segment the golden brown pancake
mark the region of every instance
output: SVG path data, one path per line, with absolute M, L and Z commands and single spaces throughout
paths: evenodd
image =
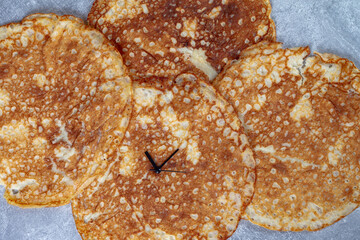
M 360 119 L 359 107 L 360 103 L 360 72 L 349 60 L 327 54 L 320 54 L 306 58 L 310 53 L 309 48 L 282 49 L 279 43 L 270 44 L 262 43 L 243 52 L 239 60 L 235 63 L 215 81 L 215 86 L 235 108 L 244 125 L 257 162 L 257 180 L 254 196 L 246 211 L 248 219 L 254 223 L 273 230 L 310 231 L 321 229 L 337 221 L 350 213 L 358 206 L 359 199 Z
M 130 117 L 132 88 L 120 54 L 116 50 L 100 32 L 87 26 L 79 19 L 69 16 L 59 16 L 52 14 L 37 14 L 26 17 L 21 23 L 10 24 L 0 28 L 0 179 L 6 188 L 5 197 L 10 204 L 25 207 L 59 206 L 65 204 L 94 178 L 96 172 L 107 165 L 107 157 L 122 139 Z
M 73 212 L 77 228 L 83 239 L 226 239 L 234 232 L 241 217 L 252 196 L 255 177 L 253 156 L 240 122 L 230 105 L 209 85 L 192 74 L 182 74 L 174 80 L 164 79 L 154 79 L 134 82 L 134 112 L 122 146 L 118 148 L 116 161 L 112 162 L 105 174 L 94 182 L 72 201 Z M 152 157 L 158 167 L 177 149 L 180 150 L 163 166 L 162 170 L 184 172 L 153 172 L 153 167 L 145 154 L 146 150 Z
M 139 76 L 168 76 L 175 75 L 194 66 L 201 70 L 212 80 L 228 62 L 237 58 L 242 50 L 249 46 L 262 40 L 275 41 L 275 25 L 270 16 L 271 12 L 270 0 L 200 0 L 196 1 L 182 0 L 96 0 L 88 17 L 89 24 L 102 31 L 117 47 L 123 56 L 131 72 Z

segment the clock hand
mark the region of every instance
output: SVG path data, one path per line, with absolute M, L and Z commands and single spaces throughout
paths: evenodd
M 154 168 L 155 169 L 151 169 L 153 170 L 157 173 L 160 173 L 161 171 L 160 169 L 156 164 L 151 156 L 148 152 L 147 150 L 145 153 L 148 159 L 151 163 Z
M 162 167 L 176 154 L 179 150 L 178 148 L 177 150 L 174 150 L 176 151 L 172 153 L 162 164 L 158 169 L 161 170 Z
M 182 173 L 186 173 L 188 172 L 182 171 L 168 170 L 160 170 L 160 172 L 171 172 Z M 155 171 L 156 173 L 156 170 L 154 169 L 150 169 L 150 171 Z
M 155 169 L 150 169 L 150 171 L 156 171 L 154 172 L 159 173 L 163 171 L 166 172 L 170 172 L 187 173 L 183 171 L 164 170 L 161 170 L 161 169 L 176 153 L 180 150 L 178 149 L 174 151 L 163 163 L 160 167 L 158 167 L 151 156 L 147 150 L 145 153 L 148 159 L 151 163 L 154 168 Z

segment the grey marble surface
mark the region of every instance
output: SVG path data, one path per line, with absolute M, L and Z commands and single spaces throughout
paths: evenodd
M 360 67 L 360 0 L 271 0 L 273 7 L 273 12 L 272 16 L 276 23 L 278 40 L 284 43 L 284 47 L 310 46 L 312 51 L 327 52 L 333 53 L 343 57 L 347 57 Z M 4 199 L 0 196 L 0 240 L 81 240 L 76 230 L 73 218 L 72 218 L 70 205 L 56 208 L 38 209 L 22 209 L 7 204 Z M 360 239 L 360 210 L 357 210 L 350 215 L 331 226 L 316 232 L 281 232 L 271 231 L 254 225 L 247 221 L 241 221 L 237 230 L 231 240 L 267 240 L 284 239 L 288 240 L 327 239 Z M 93 0 L 0 0 L 0 25 L 20 20 L 28 14 L 39 12 L 53 12 L 59 14 L 71 14 L 85 19 L 92 4 Z M 0 195 L 4 193 L 4 188 L 0 186 Z

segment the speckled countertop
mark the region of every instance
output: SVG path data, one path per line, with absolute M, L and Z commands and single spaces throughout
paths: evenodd
M 273 7 L 272 17 L 276 21 L 278 41 L 283 42 L 285 47 L 310 46 L 312 51 L 328 52 L 351 59 L 360 69 L 360 0 L 271 0 Z M 70 205 L 56 208 L 38 209 L 22 209 L 7 204 L 4 199 L 0 196 L 0 240 L 81 240 L 76 230 L 74 221 L 72 217 Z M 357 210 L 350 215 L 333 225 L 323 230 L 315 232 L 281 232 L 271 231 L 254 225 L 247 221 L 241 221 L 236 232 L 230 240 L 273 240 L 284 239 L 288 240 L 327 239 L 345 240 L 350 239 L 360 239 L 360 210 Z M 42 13 L 53 12 L 59 14 L 71 14 L 85 19 L 91 7 L 93 0 L 0 0 L 0 25 L 20 20 L 31 13 L 44 12 Z M 4 193 L 4 188 L 0 186 L 0 195 Z

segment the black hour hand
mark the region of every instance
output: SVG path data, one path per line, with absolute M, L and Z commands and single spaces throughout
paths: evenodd
M 159 168 L 156 164 L 151 156 L 148 152 L 147 150 L 145 153 L 148 159 L 151 163 L 153 167 L 155 172 L 158 173 L 162 172 L 161 171 L 161 169 L 160 171 L 161 167 Z

